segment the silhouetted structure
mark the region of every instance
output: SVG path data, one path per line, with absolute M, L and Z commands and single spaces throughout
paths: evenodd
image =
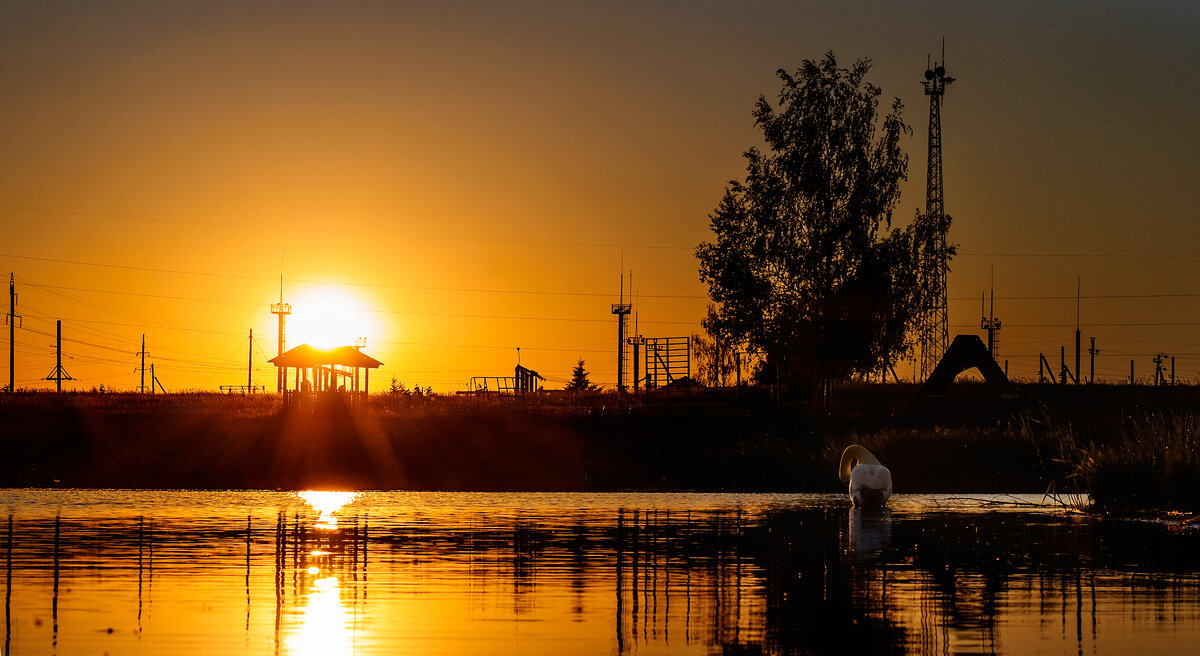
M 278 349 L 277 356 L 283 355 L 286 342 L 285 333 L 286 317 L 291 314 L 292 309 L 290 304 L 283 302 L 283 281 L 281 274 L 280 293 L 280 302 L 276 304 L 271 304 L 271 313 L 276 315 L 278 319 Z M 277 372 L 277 392 L 282 393 L 286 383 L 285 374 L 285 370 L 281 368 Z
M 44 380 L 56 380 L 56 392 L 62 392 L 62 380 L 75 380 L 62 368 L 62 348 L 61 344 L 62 340 L 62 320 L 56 321 L 56 365 L 54 369 Z
M 1008 398 L 1013 392 L 1010 384 L 1003 370 L 989 353 L 987 348 L 978 335 L 957 335 L 941 360 L 927 378 L 921 390 L 921 396 L 944 396 L 957 376 L 968 369 L 977 368 L 998 396 Z
M 538 372 L 516 364 L 513 377 L 491 376 L 482 376 L 472 377 L 468 383 L 466 394 L 478 396 L 489 396 L 512 397 L 538 393 L 538 382 L 546 380 Z
M 531 394 L 538 392 L 538 382 L 546 380 L 538 372 L 524 367 L 518 364 L 515 368 L 515 389 L 517 394 Z
M 642 342 L 645 352 L 646 392 L 670 385 L 678 380 L 691 380 L 690 358 L 691 352 L 691 344 L 690 337 L 669 337 L 665 338 L 643 338 Z
M 320 349 L 304 343 L 268 361 L 283 371 L 283 392 L 287 398 L 297 393 L 311 393 L 336 390 L 359 393 L 361 379 L 363 394 L 369 393 L 369 371 L 382 365 L 379 361 L 367 355 L 355 346 L 342 346 L 329 349 Z M 294 369 L 294 389 L 288 390 L 288 369 Z
M 1000 319 L 995 316 L 994 305 L 994 291 L 993 289 L 991 308 L 985 312 L 981 313 L 981 320 L 980 325 L 981 329 L 986 331 L 988 336 L 987 347 L 989 353 L 994 360 L 997 355 L 998 341 L 997 336 L 1001 329 L 1002 323 Z M 981 310 L 983 310 L 983 297 L 981 293 Z
M 15 329 L 16 323 L 23 318 L 16 314 L 15 310 L 17 302 L 17 295 L 15 291 L 15 278 L 14 274 L 10 273 L 10 309 L 6 317 L 9 328 L 9 380 L 7 390 L 10 394 L 15 391 Z
M 617 392 L 624 392 L 626 388 L 625 380 L 627 347 L 625 338 L 628 316 L 632 311 L 632 305 L 624 301 L 624 283 L 622 274 L 621 285 L 621 291 L 618 304 L 612 304 L 611 313 L 618 316 L 618 325 L 617 344 L 618 348 L 617 361 Z
M 940 112 L 941 99 L 947 85 L 955 80 L 945 75 L 944 61 L 925 71 L 924 91 L 930 98 L 927 181 L 926 219 L 934 228 L 926 243 L 920 244 L 922 261 L 920 269 L 921 275 L 922 308 L 918 325 L 918 340 L 920 347 L 920 376 L 926 380 L 947 349 L 948 339 L 947 289 L 948 254 L 946 237 L 950 219 L 944 214 L 942 171 Z

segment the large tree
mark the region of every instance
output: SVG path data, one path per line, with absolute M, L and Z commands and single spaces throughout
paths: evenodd
M 697 247 L 701 280 L 707 283 L 724 334 L 765 354 L 764 375 L 788 380 L 831 381 L 856 373 L 876 372 L 911 350 L 907 329 L 919 308 L 918 245 L 929 227 L 920 215 L 906 228 L 892 228 L 892 216 L 909 163 L 900 146 L 901 136 L 912 132 L 902 119 L 899 98 L 881 120 L 876 116 L 880 89 L 865 81 L 871 62 L 859 59 L 849 68 L 839 68 L 832 52 L 819 61 L 806 60 L 795 74 L 777 71 L 782 83 L 777 108 L 761 95 L 752 114 L 767 146 L 746 151 L 746 181 L 731 181 L 710 219 L 715 239 Z

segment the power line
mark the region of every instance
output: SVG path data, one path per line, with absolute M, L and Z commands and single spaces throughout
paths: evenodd
M 22 284 L 27 287 L 46 289 L 108 294 L 149 298 L 231 304 L 260 306 L 265 305 L 261 302 L 242 301 L 229 299 L 214 299 L 157 294 L 144 293 L 99 289 L 51 285 L 26 282 Z
M 544 246 L 561 246 L 666 250 L 693 250 L 692 246 L 566 241 L 508 239 L 473 237 L 456 237 L 384 232 L 374 232 L 291 226 L 281 227 L 169 218 L 37 208 L 9 205 L 0 205 L 0 209 L 71 216 L 125 220 L 159 223 L 219 227 L 240 230 L 252 229 L 273 232 L 293 232 L 351 236 L 358 237 L 389 237 L 407 239 L 512 244 Z
M 1188 298 L 1200 297 L 1200 293 L 1151 293 L 1149 294 L 1114 294 L 1092 295 L 1048 295 L 1026 296 L 1010 296 L 994 297 L 998 300 L 1069 300 L 1074 301 L 1078 299 L 1089 300 L 1124 299 L 1159 299 Z M 962 302 L 968 301 L 979 302 L 979 297 L 955 297 L 950 300 Z
M 556 317 L 523 316 L 511 315 L 489 315 L 421 312 L 392 310 L 374 310 L 378 313 L 418 316 L 427 316 L 459 318 L 546 321 L 596 323 L 609 323 L 609 320 L 601 319 Z M 640 324 L 669 325 L 679 325 L 698 326 L 700 321 L 654 321 L 642 320 Z
M 94 348 L 98 348 L 128 355 L 135 355 L 132 352 L 108 346 L 70 338 L 63 338 L 64 341 L 86 345 Z M 51 338 L 56 336 L 48 332 L 39 330 L 34 328 L 22 327 L 22 330 Z
M 1017 253 L 991 252 L 958 252 L 957 256 L 980 257 L 1006 257 L 1017 258 L 1021 257 L 1034 258 L 1111 258 L 1158 259 L 1162 258 L 1183 259 L 1200 259 L 1200 254 L 1169 254 L 1151 253 L 1147 254 L 1135 253 Z
M 418 291 L 439 291 L 473 293 L 517 294 L 611 298 L 611 292 L 579 292 L 548 290 L 526 290 L 448 287 L 314 280 L 293 278 L 284 280 L 290 283 L 411 290 Z M 206 272 L 92 262 L 55 258 L 0 253 L 0 257 L 46 262 L 157 273 L 161 273 L 275 282 L 279 277 Z M 672 294 L 648 294 L 639 292 L 639 298 L 660 299 L 679 299 L 694 300 L 708 298 L 702 295 Z M 39 286 L 56 289 L 74 289 L 84 291 L 90 291 L 82 288 L 61 287 L 49 285 L 37 285 L 25 280 L 24 285 Z
M 412 346 L 442 348 L 462 348 L 512 351 L 514 347 L 510 345 L 473 345 L 419 342 L 402 342 L 382 340 L 375 340 L 375 343 L 397 346 Z M 522 350 L 533 352 L 559 352 L 582 353 L 611 353 L 611 349 L 590 349 L 535 347 L 523 347 Z
M 489 315 L 458 313 L 435 313 L 411 311 L 385 310 L 366 310 L 373 313 L 464 318 L 552 321 L 608 323 L 602 319 L 559 317 L 545 317 L 510 315 Z M 218 299 L 211 299 L 107 290 L 57 286 L 32 283 L 24 283 L 28 286 L 38 288 L 63 289 L 77 291 L 163 299 L 247 305 L 263 305 L 255 302 Z M 698 325 L 698 321 L 647 321 L 640 322 L 647 324 L 680 325 Z
M 1176 322 L 1129 322 L 1107 323 L 1028 323 L 1020 324 L 1008 323 L 1004 324 L 1004 328 L 1047 328 L 1074 327 L 1078 325 L 1082 327 L 1149 327 L 1192 326 L 1200 325 L 1200 321 L 1180 321 Z M 977 324 L 954 324 L 955 328 L 977 328 Z

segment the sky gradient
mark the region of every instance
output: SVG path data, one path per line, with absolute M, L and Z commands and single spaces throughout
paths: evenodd
M 632 273 L 640 333 L 660 337 L 696 333 L 706 302 L 694 254 L 727 181 L 744 175 L 742 152 L 761 141 L 750 116 L 758 94 L 773 99 L 780 86 L 774 72 L 833 51 L 846 66 L 858 57 L 874 60 L 870 81 L 905 104 L 909 176 L 895 219 L 903 224 L 924 204 L 928 104 L 919 82 L 945 36 L 949 86 L 942 113 L 945 205 L 959 249 L 949 279 L 951 333 L 979 333 L 979 297 L 994 277 L 1001 358 L 1014 376 L 1036 376 L 1039 351 L 1056 364 L 1060 345 L 1073 361 L 1077 278 L 1084 348 L 1096 336 L 1098 377 L 1151 376 L 1154 353 L 1176 355 L 1179 378 L 1200 379 L 1200 279 L 1197 102 L 1200 97 L 1200 9 L 1190 3 L 1059 2 L 1043 3 L 387 2 L 3 2 L 0 13 L 0 266 L 18 280 L 17 386 L 52 388 L 54 319 L 63 319 L 67 368 L 79 387 L 136 388 L 141 334 L 163 384 L 171 391 L 244 383 L 249 330 L 255 331 L 255 383 L 274 388 L 275 321 L 267 306 L 279 299 L 279 277 L 299 323 L 320 295 L 345 297 L 346 334 L 367 337 L 366 351 L 386 364 L 371 380 L 374 391 L 391 379 L 452 392 L 473 376 L 510 375 L 517 356 L 560 388 L 581 357 L 597 383 L 614 384 L 616 323 L 610 312 L 622 272 Z

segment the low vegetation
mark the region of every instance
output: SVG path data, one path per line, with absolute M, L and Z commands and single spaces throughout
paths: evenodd
M 1200 412 L 1193 388 L 1023 386 L 1020 400 L 992 400 L 983 386 L 959 385 L 953 398 L 923 401 L 913 385 L 858 384 L 839 388 L 829 413 L 799 402 L 775 402 L 766 389 L 712 389 L 618 396 L 610 392 L 551 392 L 523 399 L 386 391 L 352 407 L 336 395 L 287 409 L 276 395 L 35 393 L 0 395 L 0 445 L 8 456 L 0 464 L 4 486 L 283 488 L 327 487 L 484 490 L 672 490 L 836 492 L 842 488 L 833 470 L 839 453 L 849 443 L 862 443 L 892 469 L 899 493 L 1057 492 L 1089 494 L 1096 510 L 1123 512 L 1135 509 L 1200 510 Z
M 1168 510 L 1190 512 L 1200 511 L 1200 454 L 1198 440 L 1200 417 L 1192 410 L 1178 412 L 1135 415 L 1126 418 L 1110 432 L 1098 432 L 1082 440 L 1069 435 L 1062 440 L 1069 446 L 1065 455 L 1074 465 L 1080 486 L 1088 492 L 1096 509 L 1108 512 L 1123 512 L 1133 510 Z

